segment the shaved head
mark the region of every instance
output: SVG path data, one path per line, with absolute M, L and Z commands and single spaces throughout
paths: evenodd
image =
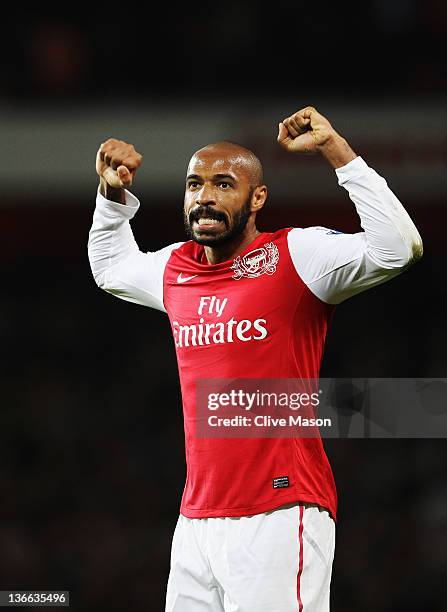
M 220 141 L 215 143 L 209 144 L 195 152 L 191 160 L 192 161 L 208 154 L 228 160 L 246 174 L 251 188 L 255 188 L 263 183 L 263 168 L 261 163 L 257 156 L 249 149 L 239 144 L 228 141 Z

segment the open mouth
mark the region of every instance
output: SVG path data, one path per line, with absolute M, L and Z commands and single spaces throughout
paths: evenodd
M 197 220 L 193 221 L 192 228 L 199 231 L 209 231 L 222 229 L 225 225 L 223 221 L 204 217 L 202 217 Z
M 224 219 L 214 211 L 196 211 L 191 214 L 191 227 L 194 231 L 203 232 L 207 232 L 220 231 L 226 227 L 226 224 Z

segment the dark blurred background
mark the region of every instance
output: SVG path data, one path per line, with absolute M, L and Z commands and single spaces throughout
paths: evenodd
M 163 610 L 171 542 L 185 477 L 182 415 L 174 348 L 166 315 L 116 300 L 96 289 L 85 252 L 97 185 L 93 159 L 100 142 L 111 136 L 132 141 L 145 158 L 134 187 L 143 205 L 132 227 L 142 250 L 153 250 L 184 238 L 181 212 L 184 175 L 190 154 L 208 142 L 224 138 L 252 147 L 264 162 L 271 198 L 258 226 L 267 232 L 285 226 L 324 225 L 351 232 L 360 229 L 351 202 L 321 158 L 289 158 L 276 144 L 277 122 L 307 104 L 314 104 L 389 183 L 405 205 L 424 238 L 425 258 L 401 277 L 340 305 L 328 338 L 322 375 L 346 377 L 446 377 L 445 271 L 444 266 L 447 183 L 446 59 L 447 5 L 440 0 L 371 0 L 360 3 L 290 3 L 279 0 L 267 8 L 256 2 L 149 7 L 144 15 L 137 6 L 77 7 L 73 14 L 8 8 L 1 35 L 0 128 L 1 318 L 0 589 L 69 589 L 74 611 Z M 333 612 L 447 611 L 447 444 L 445 440 L 344 440 L 325 442 L 338 485 L 340 505 L 332 591 Z

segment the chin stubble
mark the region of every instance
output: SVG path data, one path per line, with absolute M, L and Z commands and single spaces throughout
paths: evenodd
M 215 214 L 212 207 L 208 206 L 195 211 L 188 216 L 184 215 L 184 221 L 185 231 L 189 239 L 193 240 L 197 243 L 206 246 L 215 246 L 223 244 L 231 240 L 240 234 L 245 228 L 251 213 L 251 203 L 252 189 L 247 200 L 238 213 L 231 227 L 228 227 L 228 221 L 220 215 Z M 219 234 L 212 237 L 198 237 L 192 229 L 192 222 L 201 216 L 208 216 L 213 219 L 221 220 L 225 223 L 226 229 Z

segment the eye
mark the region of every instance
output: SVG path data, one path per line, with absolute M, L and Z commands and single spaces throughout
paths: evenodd
M 190 181 L 188 184 L 188 189 L 196 189 L 199 184 L 197 181 Z
M 219 186 L 223 189 L 225 190 L 231 187 L 230 183 L 229 183 L 225 181 L 221 181 L 220 183 L 219 181 Z

